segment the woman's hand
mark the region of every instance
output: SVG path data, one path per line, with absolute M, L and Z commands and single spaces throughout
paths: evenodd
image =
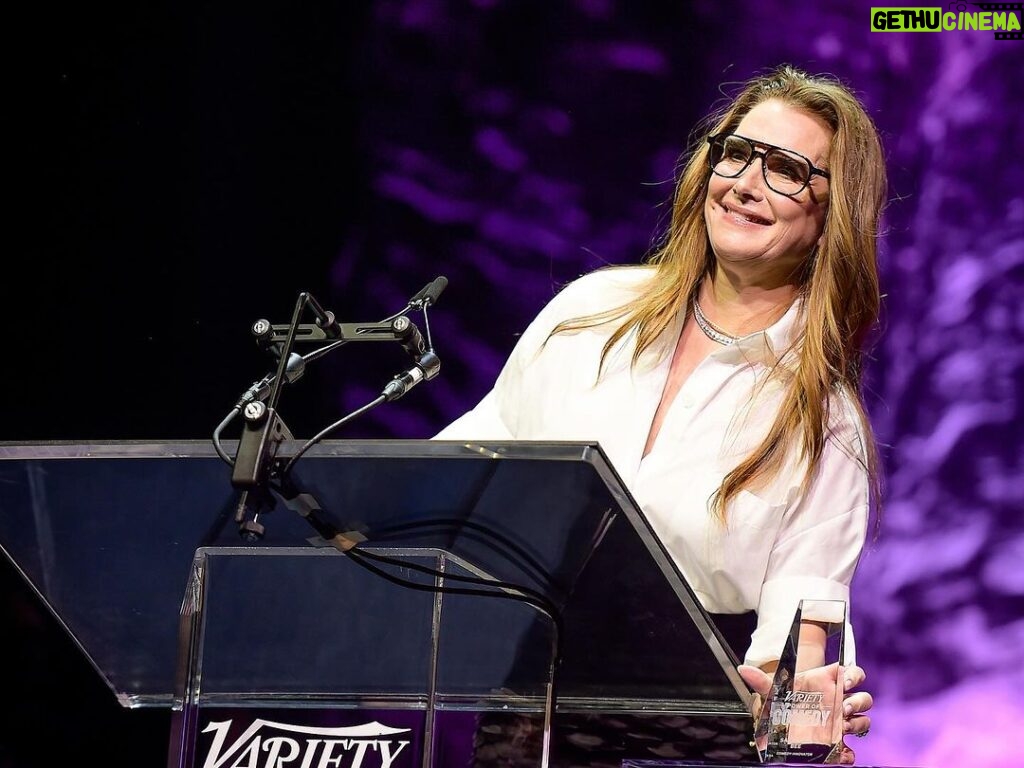
M 871 708 L 873 704 L 873 699 L 870 693 L 866 691 L 850 692 L 864 682 L 866 675 L 863 669 L 855 665 L 845 667 L 845 677 L 844 688 L 845 692 L 844 705 L 844 733 L 863 737 L 868 733 L 871 723 L 871 717 L 866 714 Z
M 866 691 L 853 691 L 865 680 L 865 671 L 857 665 L 851 665 L 844 668 L 844 735 L 865 736 L 870 729 L 871 719 L 867 713 L 873 705 L 872 695 Z M 759 668 L 746 665 L 739 665 L 738 670 L 742 678 L 755 694 L 755 710 L 753 714 L 756 719 L 765 696 L 770 692 L 773 679 L 773 675 Z M 853 764 L 855 760 L 855 752 L 844 744 L 840 760 L 841 764 Z M 816 670 L 810 670 L 802 674 L 814 674 Z

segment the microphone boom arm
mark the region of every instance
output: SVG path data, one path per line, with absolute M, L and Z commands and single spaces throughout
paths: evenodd
M 301 324 L 297 326 L 294 341 L 298 343 L 319 342 L 329 342 L 333 344 L 340 342 L 371 341 L 405 341 L 416 332 L 415 325 L 403 315 L 390 322 L 364 323 L 337 323 L 338 333 L 333 337 L 328 335 L 319 324 Z M 273 324 L 262 343 L 269 344 L 284 342 L 287 338 L 290 328 L 289 324 Z
M 260 346 L 274 353 L 279 360 L 275 373 L 252 385 L 237 403 L 231 414 L 243 413 L 245 423 L 234 460 L 219 447 L 220 431 L 230 418 L 224 420 L 214 433 L 214 442 L 220 454 L 232 467 L 232 485 L 242 492 L 235 516 L 241 534 L 250 539 L 262 538 L 263 526 L 257 521 L 261 512 L 274 506 L 269 484 L 275 478 L 286 477 L 302 451 L 286 462 L 279 461 L 277 455 L 280 444 L 294 437 L 278 413 L 278 403 L 284 385 L 301 377 L 306 361 L 323 356 L 337 347 L 354 341 L 398 341 L 416 362 L 415 367 L 394 379 L 382 395 L 369 406 L 399 398 L 420 381 L 435 377 L 441 365 L 429 340 L 429 328 L 426 342 L 416 325 L 404 314 L 411 309 L 421 309 L 426 322 L 426 309 L 435 303 L 447 284 L 447 278 L 438 277 L 419 292 L 402 312 L 378 323 L 338 323 L 333 312 L 324 309 L 310 293 L 304 292 L 299 295 L 290 324 L 274 325 L 263 319 L 253 324 L 253 332 Z M 320 343 L 319 347 L 304 355 L 293 354 L 292 350 L 295 343 Z M 299 323 L 307 307 L 315 314 L 315 324 Z M 319 435 L 304 446 L 309 448 L 318 441 Z M 350 417 L 346 417 L 321 434 L 326 433 Z

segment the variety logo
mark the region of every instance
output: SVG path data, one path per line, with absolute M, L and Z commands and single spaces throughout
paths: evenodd
M 411 729 L 392 728 L 375 721 L 364 725 L 340 727 L 303 726 L 256 719 L 232 744 L 226 742 L 233 721 L 211 722 L 202 732 L 213 732 L 213 740 L 203 768 L 391 768 L 398 757 L 410 745 L 410 739 L 398 737 Z
M 772 703 L 770 711 L 771 722 L 773 726 L 793 726 L 797 725 L 814 726 L 823 726 L 827 724 L 831 715 L 831 709 L 824 706 L 824 694 L 820 692 L 798 692 L 788 691 L 782 701 L 777 700 Z

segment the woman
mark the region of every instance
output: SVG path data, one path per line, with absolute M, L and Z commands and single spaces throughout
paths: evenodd
M 740 672 L 755 691 L 765 692 L 800 599 L 849 599 L 849 587 L 865 538 L 876 469 L 874 444 L 859 392 L 863 344 L 880 311 L 875 240 L 886 187 L 884 161 L 875 126 L 855 96 L 842 83 L 784 67 L 749 81 L 733 102 L 708 120 L 678 182 L 669 232 L 648 265 L 597 270 L 568 285 L 546 306 L 522 336 L 491 392 L 473 409 L 437 435 L 438 439 L 598 440 L 707 610 L 720 613 L 757 612 L 758 622 Z M 871 695 L 857 691 L 846 698 L 846 732 L 864 736 L 870 725 Z M 825 631 L 806 622 L 800 638 L 802 650 L 824 659 Z M 862 683 L 863 670 L 847 667 L 848 688 Z

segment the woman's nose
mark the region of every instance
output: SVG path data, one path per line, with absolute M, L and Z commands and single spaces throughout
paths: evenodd
M 763 196 L 765 183 L 763 171 L 763 155 L 756 153 L 747 167 L 734 179 L 733 190 L 741 197 L 758 199 Z

